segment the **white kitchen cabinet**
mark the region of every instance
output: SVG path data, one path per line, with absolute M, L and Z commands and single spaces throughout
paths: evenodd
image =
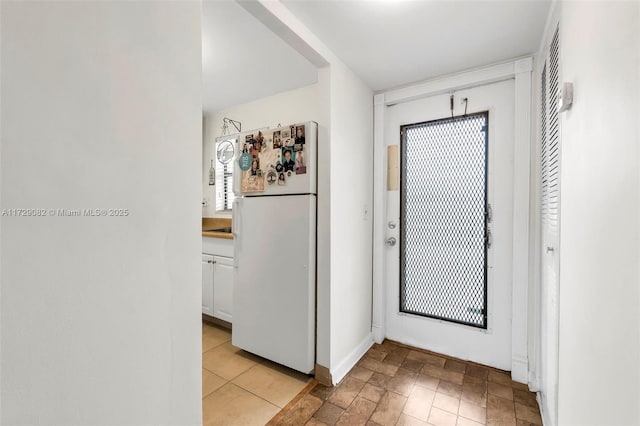
M 214 256 L 202 253 L 202 313 L 213 316 L 214 308 Z
M 228 257 L 214 256 L 213 273 L 213 316 L 220 319 L 232 323 L 232 318 L 233 289 L 234 273 L 233 259 Z
M 233 240 L 211 237 L 203 237 L 202 272 L 203 287 L 202 292 L 202 313 L 225 321 L 231 323 L 232 319 L 233 289 L 234 276 L 233 255 Z

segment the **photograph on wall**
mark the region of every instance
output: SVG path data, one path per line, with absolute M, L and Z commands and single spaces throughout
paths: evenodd
M 273 148 L 275 149 L 280 148 L 282 147 L 281 136 L 281 132 L 279 131 L 275 131 L 273 134 Z
M 280 172 L 278 176 L 278 185 L 285 185 L 286 183 L 285 173 L 284 172 Z
M 295 165 L 295 152 L 291 149 L 287 148 L 283 148 L 283 160 L 282 164 L 283 166 L 283 170 L 286 172 L 294 171 Z
M 295 134 L 295 144 L 299 144 L 304 145 L 305 143 L 305 125 L 301 125 L 296 127 Z
M 283 140 L 285 139 L 289 139 L 291 136 L 290 130 L 287 128 L 288 129 L 283 129 L 281 132 L 281 136 Z

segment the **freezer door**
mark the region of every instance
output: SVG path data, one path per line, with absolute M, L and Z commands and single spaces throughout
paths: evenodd
M 234 192 L 236 196 L 265 196 L 291 194 L 316 194 L 317 184 L 317 122 L 304 122 L 267 130 L 263 129 L 240 134 L 236 149 L 237 155 L 234 166 Z
M 234 214 L 238 222 L 234 227 L 234 261 L 236 265 L 233 294 L 233 324 L 232 343 L 236 346 L 263 357 L 307 374 L 313 370 L 315 361 L 316 223 L 316 197 L 312 195 L 244 198 L 234 206 Z

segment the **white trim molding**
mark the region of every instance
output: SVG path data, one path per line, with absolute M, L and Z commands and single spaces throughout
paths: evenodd
M 528 339 L 529 240 L 530 236 L 529 228 L 530 164 L 532 82 L 533 57 L 526 57 L 494 65 L 446 76 L 377 94 L 374 99 L 374 238 L 373 321 L 372 328 L 375 341 L 380 343 L 385 337 L 385 299 L 386 275 L 384 241 L 386 213 L 386 169 L 385 165 L 386 151 L 384 139 L 384 113 L 387 106 L 454 91 L 511 79 L 515 79 L 514 168 L 513 245 L 512 292 L 512 379 L 526 384 L 529 380 Z
M 373 238 L 373 252 L 372 327 L 373 338 L 376 343 L 382 343 L 385 337 L 385 311 L 384 307 L 386 303 L 385 292 L 386 265 L 385 258 L 385 223 L 387 198 L 386 193 L 386 152 L 384 140 L 384 126 L 385 94 L 379 94 L 374 96 L 374 197 Z
M 514 163 L 513 172 L 514 195 L 513 204 L 512 301 L 512 380 L 526 384 L 529 378 L 528 363 L 528 306 L 529 278 L 530 206 L 530 160 L 531 126 L 532 119 L 531 111 L 533 58 L 526 58 L 514 62 L 515 83 Z
M 334 385 L 338 384 L 346 375 L 366 353 L 373 344 L 373 339 L 371 334 L 367 334 L 363 340 L 356 346 L 352 352 L 348 354 L 345 358 L 338 363 L 335 369 L 331 369 L 331 376 L 333 384 Z

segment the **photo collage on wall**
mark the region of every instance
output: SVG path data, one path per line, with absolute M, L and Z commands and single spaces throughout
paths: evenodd
M 246 135 L 239 153 L 238 160 L 239 166 L 242 171 L 241 192 L 259 192 L 265 190 L 265 186 L 280 185 L 287 185 L 288 180 L 307 173 L 305 157 L 305 125 L 292 125 L 269 132 L 259 131 Z

